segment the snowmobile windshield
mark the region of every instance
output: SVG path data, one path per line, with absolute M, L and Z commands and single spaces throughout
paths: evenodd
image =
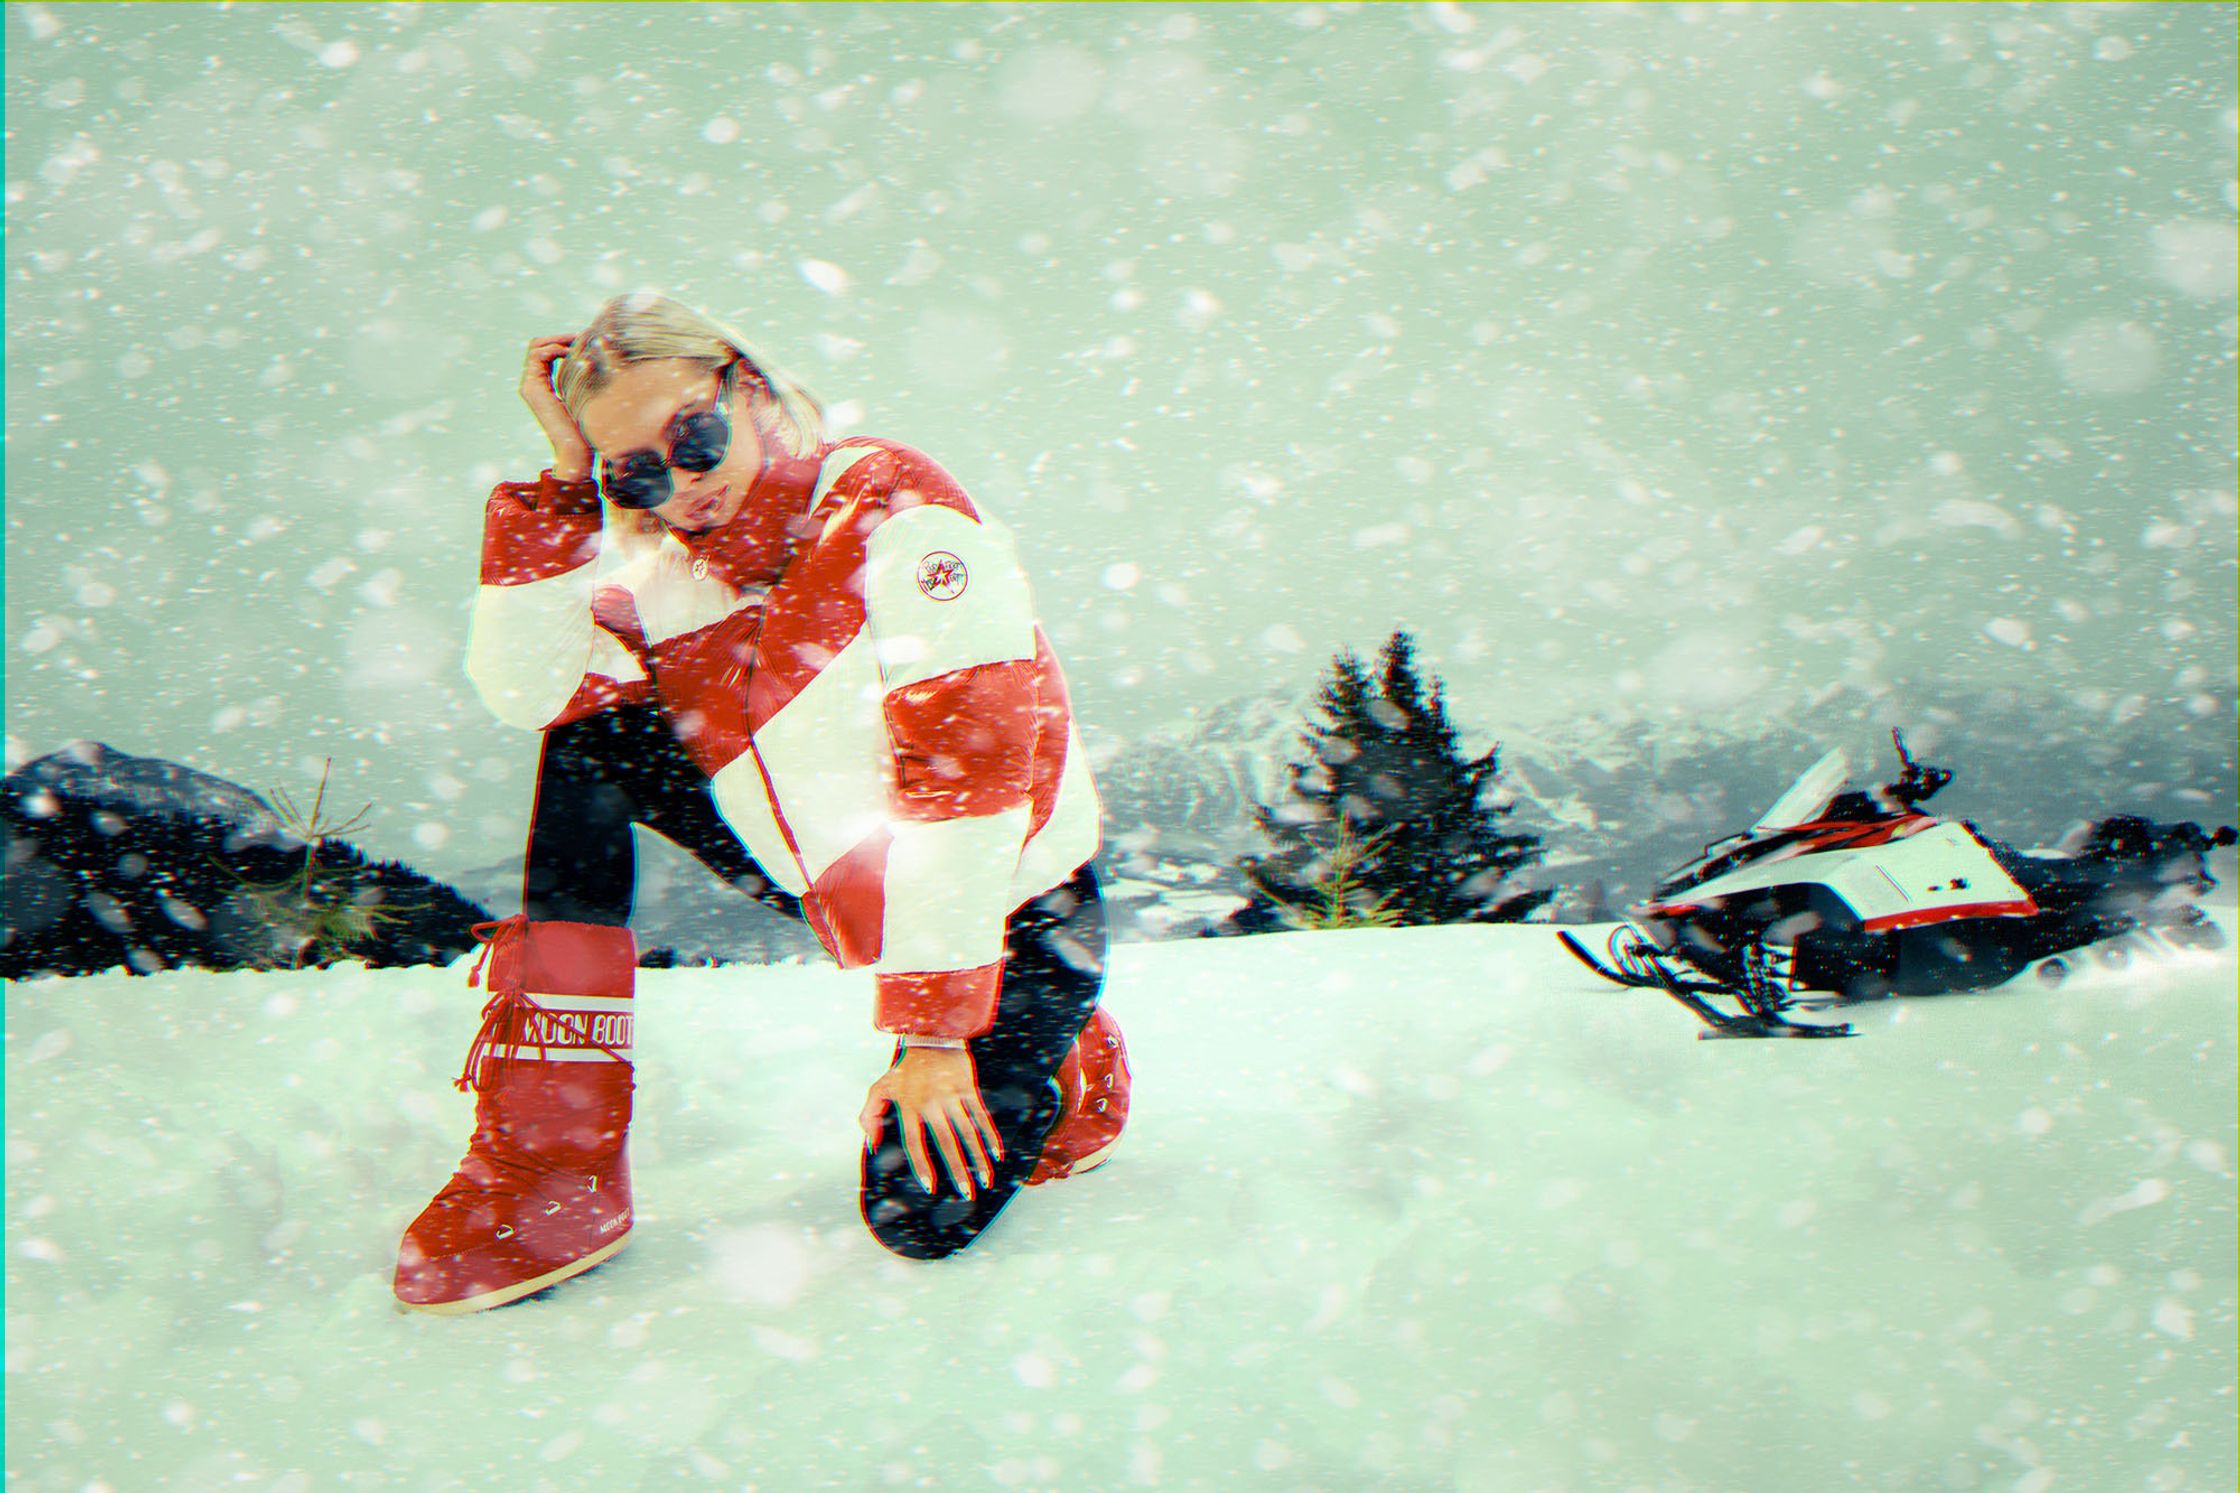
M 1757 834 L 1810 822 L 1823 814 L 1848 779 L 1850 769 L 1846 753 L 1839 747 L 1831 750 L 1804 772 L 1752 827 L 1750 833 Z

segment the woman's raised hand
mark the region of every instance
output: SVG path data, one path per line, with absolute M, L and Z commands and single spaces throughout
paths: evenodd
M 553 366 L 575 340 L 576 334 L 558 334 L 538 337 L 530 340 L 519 392 L 554 448 L 553 475 L 560 481 L 581 481 L 591 474 L 591 448 L 557 396 L 552 381 Z

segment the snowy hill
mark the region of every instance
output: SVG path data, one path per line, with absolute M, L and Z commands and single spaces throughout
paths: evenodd
M 1022 1197 L 972 1253 L 932 1267 L 884 1256 L 855 1218 L 856 1109 L 886 1050 L 867 1026 L 868 978 L 819 968 L 648 971 L 640 990 L 639 1236 L 614 1263 L 540 1299 L 470 1320 L 400 1314 L 386 1288 L 397 1235 L 464 1148 L 470 1104 L 449 1088 L 480 1004 L 458 969 L 248 975 L 183 972 L 19 984 L 8 992 L 7 1460 L 18 1489 L 835 1487 L 1672 1489 L 2227 1488 L 2234 1486 L 2234 961 L 2230 951 L 2085 971 L 2065 985 L 1863 1007 L 1855 1041 L 1695 1042 L 1691 1019 L 1659 997 L 1597 986 L 1538 928 L 1366 931 L 1121 947 L 1109 991 L 1138 1070 L 1135 1119 L 1110 1167 Z

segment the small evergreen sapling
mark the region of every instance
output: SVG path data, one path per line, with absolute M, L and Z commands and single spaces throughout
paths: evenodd
M 344 865 L 322 866 L 318 858 L 327 841 L 356 831 L 369 822 L 370 802 L 346 820 L 329 821 L 323 812 L 332 758 L 324 763 L 318 789 L 309 811 L 302 810 L 282 789 L 271 795 L 275 814 L 303 846 L 302 866 L 289 876 L 268 882 L 237 875 L 238 895 L 255 932 L 245 961 L 263 967 L 323 966 L 352 956 L 386 927 L 404 920 L 405 909 L 386 905 L 384 890 L 371 879 L 363 862 L 353 855 Z
M 1502 829 L 1509 806 L 1486 802 L 1498 774 L 1498 744 L 1480 757 L 1466 756 L 1445 708 L 1441 681 L 1418 672 L 1413 638 L 1397 630 L 1382 648 L 1374 674 L 1348 649 L 1335 658 L 1302 740 L 1307 760 L 1292 764 L 1289 801 L 1257 807 L 1256 821 L 1273 848 L 1240 864 L 1258 904 L 1239 921 L 1266 923 L 1271 910 L 1282 922 L 1301 927 L 1379 926 L 1519 920 L 1548 900 L 1552 891 L 1512 889 L 1508 880 L 1542 855 L 1538 837 Z
M 1356 837 L 1349 821 L 1341 815 L 1326 852 L 1310 871 L 1304 903 L 1290 901 L 1272 885 L 1255 879 L 1255 888 L 1280 908 L 1282 916 L 1296 927 L 1319 930 L 1355 927 L 1388 927 L 1400 924 L 1400 915 L 1387 904 L 1393 900 L 1391 892 L 1376 893 L 1361 881 L 1359 871 L 1363 860 L 1389 836 L 1389 831 L 1363 839 Z

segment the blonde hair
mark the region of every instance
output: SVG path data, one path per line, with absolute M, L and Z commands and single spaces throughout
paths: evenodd
M 611 383 L 623 366 L 646 361 L 680 357 L 711 371 L 724 370 L 728 391 L 744 392 L 760 426 L 797 459 L 815 455 L 825 441 L 824 411 L 817 399 L 733 331 L 699 312 L 655 291 L 640 291 L 607 300 L 555 366 L 555 390 L 564 408 L 580 426 L 582 408 Z M 666 530 L 650 512 L 608 506 L 608 529 L 631 550 L 658 539 Z

